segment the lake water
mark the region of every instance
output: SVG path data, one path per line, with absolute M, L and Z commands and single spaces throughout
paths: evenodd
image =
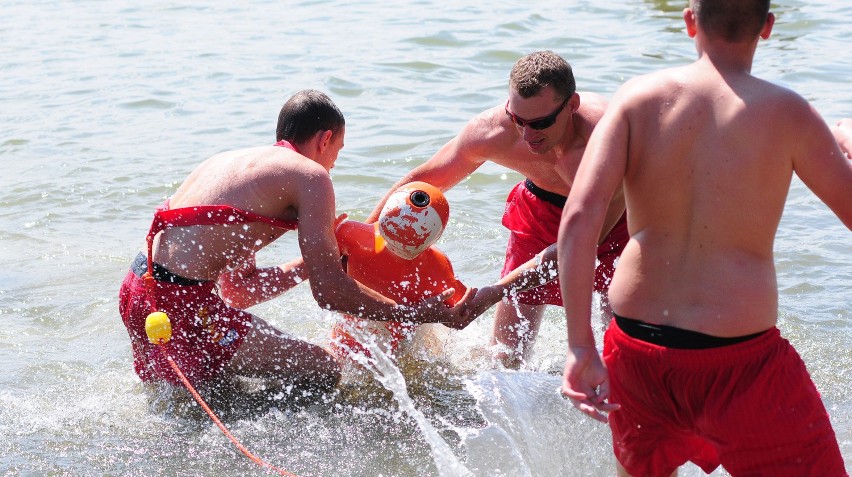
M 238 452 L 183 391 L 143 386 L 132 371 L 129 341 L 117 312 L 117 289 L 148 227 L 152 211 L 200 161 L 219 151 L 272 143 L 278 109 L 293 92 L 310 87 L 326 91 L 347 115 L 347 143 L 333 172 L 339 211 L 362 220 L 390 185 L 452 137 L 473 114 L 506 100 L 508 71 L 519 56 L 540 49 L 553 49 L 572 63 L 580 90 L 611 96 L 625 78 L 692 60 L 696 55 L 679 16 L 686 1 L 595 2 L 591 0 L 522 2 L 332 0 L 299 2 L 247 1 L 232 7 L 232 2 L 4 1 L 0 20 L 0 244 L 0 474 L 15 476 L 266 475 Z M 382 362 L 380 378 L 353 379 L 334 401 L 296 410 L 257 383 L 245 383 L 244 393 L 209 396 L 226 424 L 256 455 L 301 476 L 608 476 L 613 467 L 607 428 L 582 417 L 557 394 L 565 348 L 563 313 L 550 307 L 530 364 L 517 373 L 496 368 L 487 358 L 493 309 L 463 331 L 447 333 L 437 350 L 398 362 Z M 847 467 L 852 469 L 852 235 L 799 181 L 794 181 L 776 243 L 780 296 L 780 328 L 804 358 L 830 412 Z M 753 73 L 801 92 L 829 122 L 852 114 L 851 2 L 787 0 L 773 3 L 778 17 L 773 38 L 760 44 Z M 498 279 L 507 233 L 499 224 L 505 196 L 520 176 L 489 164 L 447 194 L 452 208 L 451 223 L 439 244 L 466 285 L 480 286 Z M 305 285 L 253 310 L 282 329 L 311 342 L 324 343 L 336 317 L 319 309 Z M 279 263 L 296 256 L 295 236 L 287 236 L 259 256 L 260 263 Z M 686 466 L 680 475 L 702 475 L 697 467 Z

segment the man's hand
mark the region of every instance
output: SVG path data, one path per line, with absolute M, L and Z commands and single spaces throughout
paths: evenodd
M 561 392 L 563 396 L 571 400 L 575 407 L 595 420 L 606 423 L 608 419 L 605 413 L 618 410 L 621 405 L 607 402 L 610 392 L 608 372 L 597 350 L 593 347 L 581 347 L 569 347 L 563 378 Z
M 427 297 L 422 300 L 411 305 L 398 305 L 399 313 L 403 316 L 396 316 L 390 319 L 398 321 L 417 323 L 432 323 L 448 321 L 453 321 L 453 314 L 450 307 L 443 302 L 452 297 L 455 292 L 454 288 L 450 288 L 437 295 Z
M 455 306 L 449 306 L 444 302 L 452 297 L 455 293 L 454 289 L 450 288 L 437 295 L 428 297 L 412 305 L 403 306 L 402 317 L 392 318 L 398 321 L 405 321 L 419 324 L 426 323 L 440 323 L 453 329 L 463 329 L 477 316 L 471 315 L 467 303 L 478 291 L 474 288 L 469 288 Z
M 440 323 L 450 328 L 459 330 L 463 329 L 471 323 L 482 312 L 473 314 L 470 303 L 478 293 L 477 289 L 469 287 L 462 297 L 449 311 L 453 318 L 445 321 L 440 321 Z
M 451 323 L 444 323 L 446 326 L 457 329 L 463 329 L 474 320 L 503 298 L 505 293 L 504 287 L 497 285 L 491 285 L 478 289 L 469 289 L 452 310 L 457 311 L 458 321 Z
M 337 228 L 340 224 L 348 219 L 348 214 L 344 213 L 338 215 L 334 221 L 333 226 L 333 230 L 335 230 L 335 232 Z

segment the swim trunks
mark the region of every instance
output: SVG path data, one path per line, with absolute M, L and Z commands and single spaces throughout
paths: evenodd
M 517 184 L 510 193 L 507 199 L 502 223 L 510 232 L 501 278 L 531 259 L 550 245 L 556 243 L 565 197 L 542 189 L 528 179 Z M 625 214 L 619 220 L 597 249 L 597 258 L 599 262 L 595 272 L 594 290 L 604 293 L 608 288 L 615 269 L 615 261 L 620 255 L 629 240 Z M 562 306 L 558 277 L 544 285 L 519 294 L 518 301 L 524 304 L 535 305 L 548 304 Z
M 671 326 L 653 324 L 620 316 L 614 313 L 613 314 L 618 326 L 623 332 L 633 338 L 649 343 L 665 347 L 681 349 L 706 349 L 734 344 L 752 339 L 766 332 L 766 330 L 753 334 L 734 337 L 719 337 Z
M 846 475 L 843 460 L 825 407 L 799 355 L 775 327 L 739 343 L 703 349 L 678 349 L 656 345 L 630 336 L 613 319 L 605 335 L 603 356 L 610 375 L 610 401 L 622 405 L 620 409 L 609 414 L 615 456 L 631 475 L 668 476 L 684 463 L 691 461 L 709 473 L 721 464 L 731 475 L 812 476 Z
M 172 339 L 167 343 L 169 354 L 189 380 L 194 383 L 206 381 L 222 370 L 235 354 L 251 325 L 252 315 L 227 305 L 218 295 L 213 281 L 197 281 L 175 275 L 164 268 L 157 266 L 156 282 L 157 310 L 167 313 L 172 327 Z M 120 291 L 119 310 L 131 340 L 134 359 L 134 368 L 139 378 L 146 382 L 162 380 L 177 385 L 182 383 L 167 361 L 162 348 L 149 342 L 145 330 L 145 319 L 152 310 L 149 300 L 148 291 L 143 276 L 147 270 L 146 256 L 140 252 L 125 278 Z
M 297 221 L 271 218 L 225 205 L 203 205 L 174 209 L 170 209 L 168 199 L 155 213 L 147 238 L 148 255 L 141 253 L 137 256 L 123 282 L 119 294 L 119 310 L 130 337 L 133 351 L 135 372 L 144 381 L 162 380 L 178 385 L 182 382 L 168 363 L 161 347 L 150 343 L 145 332 L 145 320 L 152 311 L 162 311 L 168 315 L 172 329 L 172 338 L 167 344 L 170 355 L 190 381 L 201 382 L 215 377 L 233 357 L 251 325 L 252 315 L 227 305 L 217 293 L 215 282 L 194 280 L 182 277 L 151 261 L 154 236 L 169 227 L 200 225 L 238 225 L 250 222 L 261 222 L 287 230 L 296 230 Z

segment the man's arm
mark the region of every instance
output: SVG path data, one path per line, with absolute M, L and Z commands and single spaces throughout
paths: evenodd
M 481 114 L 467 123 L 459 134 L 444 145 L 427 161 L 412 170 L 391 187 L 367 218 L 365 223 L 372 223 L 378 220 L 381 211 L 391 194 L 404 184 L 415 181 L 422 181 L 430 184 L 445 192 L 453 187 L 471 174 L 487 160 L 483 152 L 483 146 L 487 146 L 486 133 L 489 127 L 485 118 L 490 114 L 490 110 Z
M 848 153 L 852 136 L 852 120 L 843 120 L 832 131 L 810 105 L 806 105 L 800 113 L 796 115 L 796 125 L 799 133 L 794 144 L 799 147 L 793 158 L 794 171 L 808 188 L 823 201 L 848 228 L 852 231 L 852 164 L 842 148 Z
M 544 285 L 557 277 L 556 244 L 553 244 L 528 261 L 506 275 L 492 285 L 480 287 L 466 304 L 466 321 L 459 328 L 464 327 L 504 298 Z
M 576 407 L 591 417 L 604 422 L 608 419 L 603 413 L 618 409 L 617 404 L 606 403 L 609 393 L 609 377 L 597 350 L 591 323 L 591 314 L 595 260 L 598 241 L 614 196 L 620 189 L 627 161 L 629 131 L 625 112 L 620 107 L 617 96 L 592 134 L 574 181 L 560 224 L 557 247 L 560 286 L 567 320 L 568 338 L 568 351 L 563 379 L 562 393 L 571 399 Z
M 342 269 L 337 243 L 333 234 L 334 212 L 334 193 L 330 178 L 327 174 L 315 174 L 300 180 L 296 194 L 299 225 L 299 244 L 314 298 L 321 307 L 371 320 L 388 320 L 418 322 L 453 322 L 459 319 L 457 315 L 462 309 L 450 309 L 443 302 L 452 295 L 453 289 L 411 305 L 401 305 L 349 277 Z
M 222 273 L 218 280 L 220 294 L 229 305 L 239 309 L 245 309 L 276 297 L 309 278 L 302 259 L 298 258 L 282 265 L 273 267 L 257 268 L 254 254 L 252 256 L 239 264 L 232 270 Z
M 841 149 L 848 158 L 852 159 L 852 118 L 844 118 L 837 122 L 831 129 L 832 132 L 837 142 Z

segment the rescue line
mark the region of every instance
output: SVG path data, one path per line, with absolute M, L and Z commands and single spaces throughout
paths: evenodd
M 155 311 L 148 315 L 146 319 L 145 330 L 150 342 L 160 347 L 168 362 L 177 376 L 202 408 L 223 433 L 244 455 L 257 464 L 286 477 L 298 477 L 294 474 L 266 462 L 252 453 L 238 440 L 231 433 L 207 404 L 185 376 L 169 353 L 168 343 L 172 335 L 171 323 L 166 313 Z

